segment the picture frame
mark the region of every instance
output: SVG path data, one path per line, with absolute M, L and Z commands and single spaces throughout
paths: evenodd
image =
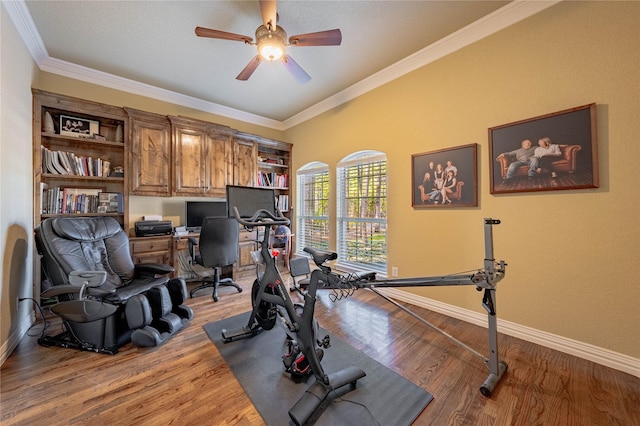
M 493 194 L 599 188 L 596 116 L 596 103 L 586 105 L 489 128 L 490 193 Z M 516 158 L 517 150 L 523 149 L 528 139 L 531 143 L 535 159 L 518 162 Z M 536 148 L 544 148 L 555 155 L 539 156 Z M 526 154 L 520 151 L 521 159 L 531 153 Z M 539 144 L 548 145 L 547 149 Z
M 100 126 L 99 121 L 65 115 L 60 115 L 59 120 L 60 135 L 83 138 L 92 138 L 99 133 Z
M 412 155 L 412 208 L 441 208 L 478 207 L 477 189 L 478 185 L 477 170 L 477 143 L 465 145 Z M 448 171 L 452 172 L 450 177 Z

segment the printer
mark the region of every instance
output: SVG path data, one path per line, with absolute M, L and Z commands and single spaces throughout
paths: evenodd
M 172 221 L 156 220 L 145 220 L 141 221 L 135 221 L 135 233 L 137 237 L 157 236 L 164 235 L 171 235 L 173 230 Z

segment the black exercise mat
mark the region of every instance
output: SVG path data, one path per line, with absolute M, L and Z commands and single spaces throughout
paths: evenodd
M 356 389 L 334 398 L 332 402 L 314 422 L 318 425 L 410 425 L 432 399 L 432 395 L 338 338 L 331 335 L 331 347 L 325 350 L 322 365 L 327 375 L 351 366 L 357 366 L 365 372 L 366 376 L 358 380 Z M 305 383 L 296 383 L 285 373 L 281 357 L 286 350 L 284 329 L 279 325 L 268 331 L 263 331 L 254 337 L 227 343 L 222 342 L 221 329 L 231 330 L 247 325 L 250 313 L 246 312 L 220 321 L 206 324 L 203 328 L 214 343 L 264 420 L 270 426 L 293 424 L 287 413 L 315 380 L 312 374 Z M 321 328 L 319 336 L 324 337 L 328 332 Z

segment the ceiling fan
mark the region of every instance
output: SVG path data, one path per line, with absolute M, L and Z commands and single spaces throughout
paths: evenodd
M 277 25 L 277 17 L 276 0 L 259 0 L 263 24 L 256 29 L 255 36 L 256 42 L 251 37 L 203 27 L 195 27 L 196 36 L 244 42 L 253 46 L 257 46 L 258 53 L 239 74 L 236 79 L 245 81 L 249 79 L 260 63 L 264 60 L 273 61 L 280 60 L 299 83 L 307 83 L 311 78 L 289 55 L 285 53 L 285 49 L 290 46 L 327 46 L 340 45 L 342 38 L 341 31 L 336 29 L 290 36 L 287 43 L 287 35 L 284 29 Z

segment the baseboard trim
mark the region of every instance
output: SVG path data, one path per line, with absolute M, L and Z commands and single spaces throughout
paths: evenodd
M 514 337 L 584 359 L 630 374 L 636 377 L 640 377 L 640 359 L 635 358 L 593 345 L 545 332 L 504 320 L 498 318 L 498 332 Z M 404 302 L 480 326 L 487 328 L 487 320 L 486 315 L 437 301 L 400 290 L 391 288 L 379 288 L 376 290 L 387 296 L 398 301 Z
M 0 348 L 0 365 L 2 365 L 11 354 L 26 334 L 32 325 L 31 321 L 26 320 L 21 323 L 17 328 L 10 332 L 9 337 Z

